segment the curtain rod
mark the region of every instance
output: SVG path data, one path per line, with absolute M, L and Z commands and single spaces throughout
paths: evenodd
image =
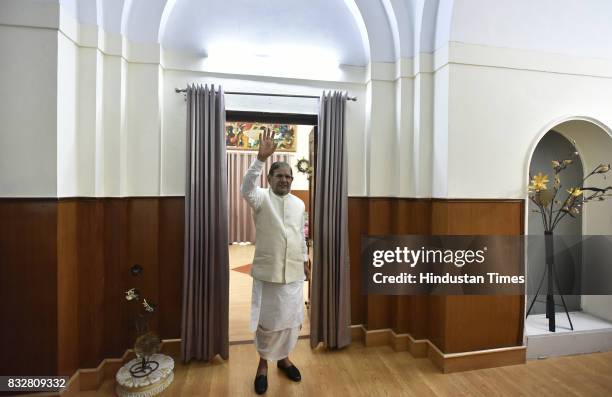
M 286 94 L 263 93 L 249 92 L 238 92 L 226 91 L 225 94 L 232 95 L 255 96 L 283 97 L 306 98 L 315 99 L 319 99 L 319 96 L 308 95 Z M 186 93 L 188 89 L 183 89 L 175 88 L 175 93 Z M 357 101 L 357 97 L 353 97 L 347 96 L 347 100 L 353 101 Z

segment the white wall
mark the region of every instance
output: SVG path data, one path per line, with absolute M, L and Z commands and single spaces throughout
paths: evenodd
M 348 102 L 346 110 L 348 173 L 348 191 L 351 196 L 385 196 L 410 195 L 414 174 L 409 153 L 413 150 L 412 123 L 412 79 L 409 60 L 371 65 L 367 68 L 342 67 L 337 77 L 328 76 L 322 81 L 280 77 L 225 75 L 201 71 L 200 58 L 191 55 L 166 53 L 156 44 L 129 42 L 119 35 L 118 25 L 106 20 L 111 14 L 117 17 L 117 6 L 98 8 L 99 26 L 77 24 L 72 1 L 63 5 L 26 2 L 31 8 L 25 15 L 14 0 L 9 3 L 12 17 L 0 17 L 0 23 L 21 23 L 45 29 L 1 27 L 7 31 L 18 29 L 19 35 L 2 34 L 4 61 L 11 60 L 12 64 L 3 69 L 2 82 L 7 88 L 2 94 L 9 103 L 22 94 L 25 103 L 39 109 L 43 117 L 33 118 L 23 112 L 28 106 L 5 106 L 5 128 L 19 125 L 20 134 L 2 134 L 5 166 L 0 172 L 2 184 L 0 194 L 10 196 L 95 196 L 99 197 L 130 196 L 181 195 L 184 189 L 185 106 L 182 96 L 173 92 L 175 87 L 184 87 L 189 83 L 221 83 L 226 90 L 308 94 L 319 96 L 323 90 L 344 90 L 357 97 L 358 102 Z M 228 109 L 317 114 L 318 100 L 227 96 Z M 45 103 L 38 103 L 44 95 L 31 100 L 23 88 L 34 84 L 39 91 L 47 84 L 49 95 Z M 24 161 L 35 148 L 35 161 Z M 40 140 L 41 131 L 51 131 Z M 396 76 L 396 66 L 403 70 Z
M 292 183 L 292 190 L 309 190 L 309 185 L 307 175 L 297 171 L 297 163 L 301 158 L 309 159 L 309 136 L 310 132 L 313 128 L 313 126 L 306 126 L 300 125 L 297 129 L 297 140 L 296 151 L 294 154 L 294 160 L 292 165 L 291 163 L 294 180 Z
M 129 196 L 156 196 L 160 194 L 160 163 L 161 148 L 160 94 L 161 84 L 159 64 L 130 63 L 128 67 L 128 84 L 126 109 L 127 113 L 127 190 L 125 194 Z M 184 161 L 180 164 L 185 166 Z
M 397 181 L 396 186 L 396 193 L 402 197 L 410 197 L 415 195 L 414 183 L 415 171 L 412 159 L 414 151 L 413 129 L 414 125 L 413 109 L 414 87 L 414 79 L 411 77 L 401 77 L 395 82 L 396 98 L 395 118 L 396 124 L 395 128 L 396 136 L 395 142 L 396 148 L 397 158 L 395 166 L 397 169 L 396 175 Z
M 109 54 L 102 54 L 102 88 L 101 127 L 99 131 L 99 138 L 97 143 L 101 151 L 98 161 L 102 161 L 99 165 L 101 172 L 99 186 L 100 190 L 96 191 L 96 196 L 121 196 L 121 179 L 126 176 L 121 174 L 121 159 L 120 161 L 122 113 L 126 111 L 121 100 L 122 86 L 126 84 L 122 69 L 122 60 L 119 55 Z
M 473 198 L 524 198 L 529 152 L 544 129 L 553 121 L 572 114 L 588 115 L 612 126 L 612 98 L 607 94 L 612 86 L 612 62 L 600 60 L 450 42 L 431 55 L 421 54 L 413 60 L 372 64 L 367 71 L 352 69 L 338 81 L 314 81 L 265 76 L 226 75 L 200 71 L 198 59 L 161 52 L 158 45 L 129 43 L 120 36 L 84 25 L 64 34 L 68 36 L 78 30 L 77 53 L 64 39 L 58 39 L 55 28 L 35 29 L 2 26 L 3 72 L 1 76 L 3 87 L 3 129 L 18 129 L 19 134 L 3 133 L 1 195 L 87 195 L 106 196 L 183 194 L 184 177 L 185 103 L 173 90 L 194 82 L 222 84 L 226 90 L 309 94 L 318 95 L 325 89 L 342 89 L 359 98 L 347 105 L 349 194 L 353 196 L 377 196 Z M 267 111 L 317 113 L 316 100 L 228 96 L 228 108 Z M 30 100 L 23 87 L 42 87 L 45 95 Z M 41 117 L 30 118 L 21 102 L 41 110 Z M 34 147 L 37 151 L 33 161 L 23 161 Z M 60 128 L 51 135 L 40 136 L 51 128 Z M 60 156 L 53 149 L 60 140 Z
M 79 196 L 78 186 L 79 176 L 79 145 L 77 131 L 77 83 L 78 47 L 61 32 L 57 32 L 58 48 L 57 60 L 58 64 L 57 87 L 57 196 Z
M 432 164 L 431 169 L 431 175 L 432 197 L 443 198 L 448 197 L 449 183 L 449 152 L 452 150 L 451 145 L 457 145 L 454 140 L 454 136 L 451 137 L 451 128 L 449 117 L 449 108 L 450 96 L 457 93 L 450 90 L 450 66 L 446 65 L 437 70 L 433 77 L 433 138 L 431 141 Z M 427 152 L 422 152 L 423 159 L 427 162 Z
M 97 74 L 99 59 L 101 55 L 96 48 L 80 47 L 78 50 L 78 74 L 77 95 L 78 99 L 76 109 L 79 150 L 78 151 L 78 196 L 95 196 L 96 169 L 96 142 L 98 98 L 102 98 L 101 85 L 97 84 Z
M 480 44 L 497 47 L 515 48 L 552 53 L 578 55 L 599 58 L 612 58 L 612 43 L 609 39 L 612 34 L 612 27 L 609 22 L 612 11 L 612 2 L 605 0 L 578 1 L 574 0 L 523 0 L 501 1 L 479 0 L 454 1 L 450 41 Z
M 57 101 L 58 61 L 58 32 L 53 30 L 0 25 L 0 197 L 55 197 L 57 193 L 57 117 L 58 105 Z
M 413 125 L 411 137 L 412 141 L 412 151 L 404 154 L 404 156 L 409 156 L 412 170 L 411 177 L 407 182 L 411 188 L 408 197 L 431 197 L 432 192 L 433 154 L 433 132 L 434 122 L 433 118 L 434 104 L 434 74 L 427 71 L 419 71 L 414 78 L 413 115 Z
M 397 133 L 397 123 L 395 119 L 396 99 L 396 90 L 394 82 L 382 80 L 370 80 L 367 84 L 367 103 L 371 106 L 367 106 L 366 136 L 367 140 L 364 147 L 366 151 L 367 179 L 367 196 L 395 196 L 399 187 L 397 157 L 398 150 Z M 358 168 L 358 164 L 349 163 L 348 168 L 349 175 Z M 350 145 L 348 151 L 353 150 Z
M 458 60 L 450 65 L 448 168 L 448 198 L 524 198 L 526 190 L 526 174 L 530 155 L 540 136 L 554 126 L 554 121 L 570 115 L 583 115 L 592 117 L 607 125 L 612 125 L 612 97 L 608 94 L 612 89 L 612 80 L 594 75 L 576 75 L 560 73 L 555 68 L 558 58 L 536 58 L 529 52 L 516 51 L 503 60 L 511 67 L 488 66 L 499 58 L 496 51 L 482 47 L 463 49 L 470 54 L 470 60 L 482 65 L 464 64 L 460 47 L 451 52 L 451 63 L 454 58 Z M 515 68 L 519 62 L 524 65 L 539 64 L 544 70 L 522 70 Z M 587 67 L 600 65 L 595 61 L 585 60 L 580 70 L 583 74 Z

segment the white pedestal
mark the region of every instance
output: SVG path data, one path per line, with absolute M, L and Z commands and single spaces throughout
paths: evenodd
M 122 366 L 116 374 L 116 381 L 117 383 L 116 390 L 118 397 L 150 397 L 159 394 L 171 384 L 173 380 L 174 361 L 171 357 L 161 354 L 154 354 L 150 359 L 159 362 L 159 367 L 146 377 L 136 378 L 131 375 L 129 368 L 141 360 L 137 358 L 132 360 Z

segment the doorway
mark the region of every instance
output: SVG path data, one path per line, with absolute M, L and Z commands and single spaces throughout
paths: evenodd
M 314 184 L 314 180 L 305 173 L 298 171 L 297 165 L 298 161 L 304 159 L 314 166 L 314 155 L 316 151 L 316 137 L 318 116 L 313 114 L 298 114 L 236 111 L 226 111 L 226 139 L 228 168 L 229 249 L 229 343 L 244 343 L 253 341 L 253 333 L 250 329 L 250 317 L 252 282 L 250 269 L 255 250 L 256 237 L 251 211 L 246 202 L 240 195 L 240 186 L 243 177 L 252 161 L 256 158 L 258 129 L 263 126 L 276 130 L 283 139 L 282 143 L 269 161 L 285 161 L 291 165 L 294 178 L 290 193 L 304 201 L 307 217 L 305 234 L 308 241 L 309 255 L 312 261 L 312 229 L 308 226 L 314 210 L 312 197 Z M 304 290 L 305 314 L 300 337 L 307 337 L 310 332 L 310 317 L 308 308 L 310 285 L 306 282 Z M 266 175 L 269 163 L 264 168 L 260 182 L 260 187 L 267 187 Z

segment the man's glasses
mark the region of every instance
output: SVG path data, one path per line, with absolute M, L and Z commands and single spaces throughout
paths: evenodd
M 281 179 L 292 180 L 293 178 L 293 176 L 282 174 L 275 174 L 277 175 L 273 175 L 273 177 L 278 179 L 281 180 Z

